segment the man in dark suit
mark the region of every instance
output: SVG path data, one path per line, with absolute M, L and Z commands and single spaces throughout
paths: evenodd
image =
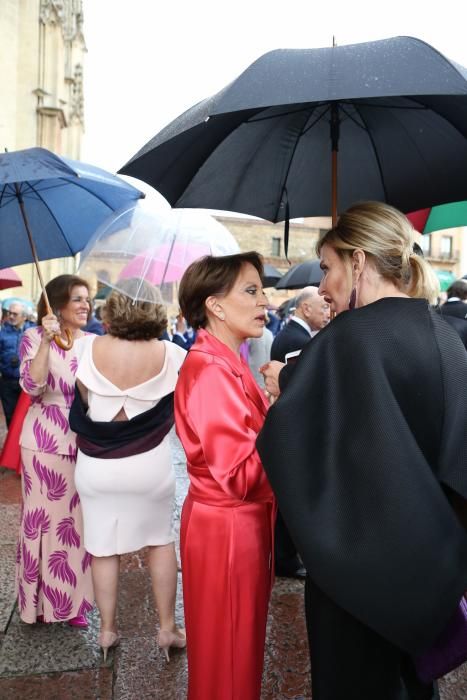
M 288 323 L 276 336 L 271 347 L 271 360 L 277 360 L 284 363 L 287 353 L 302 349 L 330 320 L 330 312 L 329 305 L 319 296 L 317 287 L 305 287 L 297 297 L 295 312 Z M 306 572 L 299 558 L 294 544 L 288 532 L 280 512 L 278 512 L 276 521 L 275 534 L 275 569 L 276 575 L 298 578 L 306 577 Z
M 276 336 L 271 347 L 271 360 L 277 360 L 285 363 L 285 355 L 290 352 L 302 349 L 311 338 L 329 322 L 329 305 L 319 296 L 317 287 L 310 286 L 303 289 L 297 297 L 295 310 L 294 314 L 286 325 Z
M 440 313 L 444 316 L 455 316 L 463 319 L 467 319 L 467 280 L 459 279 L 452 284 L 447 291 L 448 300 L 440 306 Z
M 176 322 L 172 337 L 172 341 L 184 350 L 188 351 L 194 342 L 196 335 L 193 329 L 189 328 L 180 311 L 176 318 Z

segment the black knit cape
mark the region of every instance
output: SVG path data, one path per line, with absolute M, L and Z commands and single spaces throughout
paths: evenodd
M 467 500 L 467 354 L 457 334 L 421 299 L 385 298 L 358 310 L 342 313 L 304 348 L 295 367 L 281 371 L 281 385 L 289 378 L 279 399 L 271 408 L 256 445 L 278 501 L 279 508 L 313 581 L 342 608 L 403 650 L 416 654 L 431 644 L 449 620 L 467 586 L 467 536 L 447 497 L 451 494 Z

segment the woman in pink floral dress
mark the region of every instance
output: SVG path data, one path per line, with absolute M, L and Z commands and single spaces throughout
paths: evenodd
M 70 430 L 68 420 L 69 410 L 74 394 L 76 359 L 73 349 L 68 351 L 62 350 L 53 339 L 55 334 L 65 335 L 67 328 L 75 339 L 82 336 L 90 311 L 89 289 L 85 281 L 74 275 L 60 275 L 46 285 L 50 303 L 56 315 L 48 313 L 42 296 L 38 306 L 38 327 L 28 329 L 23 336 L 20 352 L 21 361 L 20 384 L 33 400 L 25 419 L 20 439 L 22 468 L 22 485 L 23 505 L 17 554 L 17 578 L 18 602 L 21 618 L 25 623 L 66 621 L 77 626 L 87 626 L 86 614 L 93 608 L 93 592 L 90 565 L 90 558 L 83 546 L 81 506 L 74 482 L 74 473 L 76 457 L 75 434 Z

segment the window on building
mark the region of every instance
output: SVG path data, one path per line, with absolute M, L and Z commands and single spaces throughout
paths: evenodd
M 440 246 L 441 256 L 444 258 L 451 258 L 453 250 L 453 240 L 452 236 L 442 236 Z
M 281 238 L 279 237 L 273 237 L 272 240 L 272 248 L 271 252 L 272 256 L 280 257 L 281 253 Z
M 421 248 L 425 256 L 431 256 L 432 250 L 432 240 L 430 235 L 424 235 L 420 237 L 419 242 Z

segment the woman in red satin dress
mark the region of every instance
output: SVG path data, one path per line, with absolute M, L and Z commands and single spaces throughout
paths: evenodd
M 272 537 L 275 508 L 274 498 L 255 446 L 256 437 L 262 426 L 269 405 L 239 353 L 240 344 L 248 337 L 259 337 L 264 329 L 266 300 L 261 283 L 262 261 L 256 252 L 219 257 L 207 256 L 190 264 L 181 281 L 179 298 L 181 310 L 188 323 L 198 330 L 196 339 L 181 369 L 175 393 L 175 414 L 177 431 L 186 453 L 190 487 L 183 508 L 181 526 L 181 550 L 188 661 L 188 700 L 256 700 L 260 697 L 268 603 L 273 579 Z

